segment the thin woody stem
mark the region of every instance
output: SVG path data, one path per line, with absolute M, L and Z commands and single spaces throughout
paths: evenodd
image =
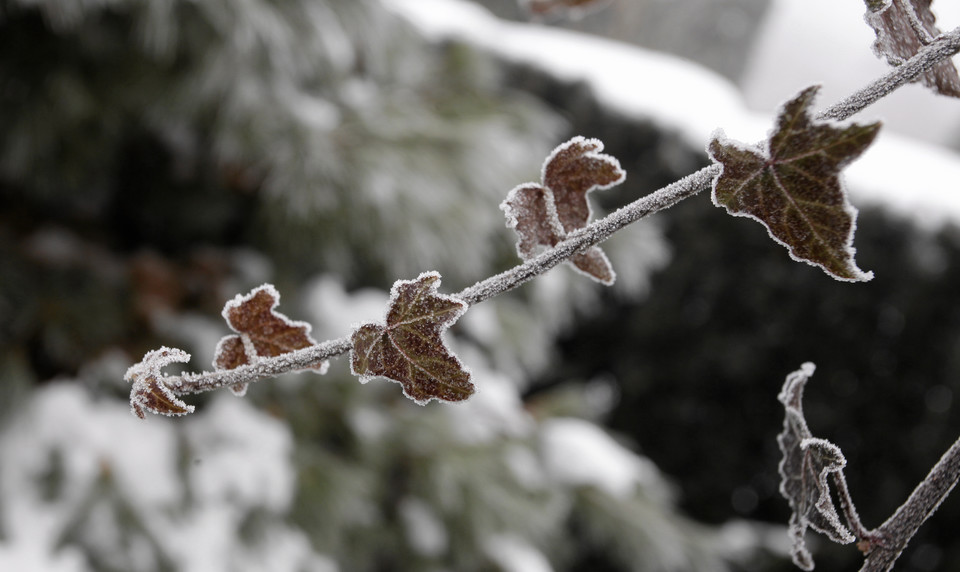
M 843 472 L 832 472 L 832 479 L 836 487 L 837 495 L 847 523 L 855 536 L 859 539 L 863 539 L 868 537 L 870 533 L 864 526 L 855 507 Z
M 454 295 L 471 305 L 476 304 L 521 285 L 568 259 L 575 254 L 602 242 L 623 228 L 649 215 L 666 209 L 710 187 L 711 182 L 721 171 L 720 165 L 713 164 L 643 197 L 588 225 L 569 234 L 566 239 L 550 249 L 514 268 L 486 279 Z
M 894 91 L 905 84 L 913 81 L 942 61 L 956 54 L 960 49 L 960 26 L 948 33 L 941 34 L 938 38 L 923 48 L 914 56 L 882 77 L 819 114 L 817 119 L 827 119 L 842 120 L 850 117 Z
M 575 254 L 604 241 L 621 229 L 649 215 L 666 209 L 709 188 L 713 179 L 721 172 L 721 165 L 713 164 L 637 200 L 569 235 L 554 247 L 511 269 L 481 281 L 453 296 L 473 305 L 520 286 L 565 261 Z M 349 352 L 353 344 L 348 336 L 270 358 L 260 358 L 256 363 L 231 370 L 188 374 L 164 377 L 166 383 L 176 394 L 195 393 L 257 381 L 261 378 L 314 367 L 326 360 Z M 902 86 L 943 60 L 960 51 L 960 27 L 939 37 L 904 64 L 818 115 L 818 119 L 846 119 Z
M 894 514 L 876 530 L 870 532 L 867 537 L 871 542 L 871 548 L 860 572 L 885 572 L 891 569 L 895 562 L 919 528 L 936 510 L 956 485 L 960 476 L 960 439 L 958 439 L 945 453 L 924 479 L 914 490 L 904 504 L 900 506 Z

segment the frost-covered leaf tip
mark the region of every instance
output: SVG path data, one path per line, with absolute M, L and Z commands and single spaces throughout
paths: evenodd
M 788 376 L 778 398 L 785 408 L 784 430 L 777 438 L 783 457 L 779 467 L 781 477 L 780 492 L 788 500 L 792 510 L 789 530 L 792 541 L 792 556 L 795 564 L 805 570 L 814 570 L 813 560 L 804 540 L 805 531 L 809 527 L 828 536 L 833 542 L 846 543 L 854 541 L 855 537 L 841 522 L 831 496 L 828 481 L 829 474 L 841 472 L 847 463 L 839 447 L 826 440 L 813 437 L 807 425 L 802 410 L 802 398 L 804 386 L 815 370 L 814 364 L 807 362 Z
M 544 248 L 552 247 L 564 240 L 569 233 L 586 226 L 592 214 L 587 196 L 592 190 L 606 189 L 621 183 L 626 175 L 616 158 L 602 153 L 603 143 L 596 139 L 587 139 L 578 136 L 557 147 L 545 161 L 542 168 L 541 183 L 526 183 L 512 189 L 500 207 L 506 213 L 508 227 L 515 229 L 518 235 L 517 251 L 524 260 L 532 259 Z M 613 284 L 616 275 L 601 248 L 594 246 L 570 258 L 569 262 L 579 271 L 604 284 Z
M 392 289 L 384 324 L 363 324 L 352 334 L 351 369 L 363 383 L 379 375 L 401 384 L 405 395 L 422 405 L 432 399 L 448 401 L 462 401 L 475 392 L 469 373 L 441 339 L 441 332 L 454 323 L 468 308 L 466 303 L 453 297 L 436 293 L 441 279 L 437 272 L 422 273 L 416 280 L 397 280 Z
M 310 335 L 311 325 L 306 322 L 292 320 L 275 310 L 279 303 L 280 295 L 272 284 L 263 284 L 246 295 L 239 295 L 225 304 L 222 314 L 228 325 L 238 334 L 227 336 L 221 339 L 216 349 L 213 365 L 218 370 L 227 370 L 253 363 L 260 357 L 273 357 L 317 344 Z M 237 395 L 244 395 L 246 383 L 230 387 Z M 324 373 L 328 364 L 324 362 L 314 370 Z
M 872 48 L 877 57 L 884 58 L 892 65 L 897 65 L 914 56 L 935 37 L 939 36 L 941 32 L 936 24 L 936 18 L 930 7 L 933 0 L 866 0 L 867 8 L 865 19 L 877 36 Z M 944 59 L 923 73 L 920 78 L 923 84 L 941 94 L 954 97 L 960 97 L 960 75 L 950 59 Z
M 185 403 L 176 397 L 161 370 L 170 363 L 188 363 L 191 355 L 179 349 L 163 347 L 146 353 L 140 362 L 130 367 L 124 376 L 124 380 L 132 383 L 130 398 L 131 410 L 139 419 L 145 419 L 145 411 L 171 416 L 185 415 L 194 411 L 194 407 Z
M 764 224 L 773 239 L 788 248 L 792 258 L 820 267 L 836 279 L 846 281 L 866 281 L 872 279 L 872 273 L 860 270 L 854 261 L 853 237 L 855 228 L 856 210 L 850 203 L 840 177 L 840 170 L 859 156 L 873 141 L 879 130 L 880 124 L 838 126 L 813 120 L 808 111 L 819 88 L 815 86 L 806 89 L 782 107 L 774 130 L 764 148 L 743 145 L 725 138 L 721 131 L 716 134 L 708 147 L 710 157 L 722 166 L 721 174 L 713 180 L 713 202 L 735 216 L 747 216 Z

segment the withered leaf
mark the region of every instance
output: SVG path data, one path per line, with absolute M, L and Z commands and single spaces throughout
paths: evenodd
M 190 359 L 190 355 L 179 349 L 163 347 L 146 353 L 141 362 L 129 367 L 123 379 L 133 383 L 130 396 L 131 410 L 139 419 L 144 419 L 146 411 L 169 416 L 176 416 L 188 414 L 194 411 L 194 407 L 178 399 L 171 388 L 165 381 L 165 375 L 161 372 L 162 368 L 172 363 L 187 363 Z
M 227 336 L 221 339 L 216 349 L 213 366 L 219 370 L 234 369 L 240 366 L 249 364 L 258 357 L 273 357 L 316 344 L 309 334 L 312 327 L 309 323 L 291 320 L 275 310 L 279 303 L 280 295 L 271 284 L 263 284 L 244 296 L 239 295 L 225 304 L 222 314 L 227 323 L 238 334 Z M 246 383 L 230 388 L 241 396 L 246 391 Z M 316 368 L 322 374 L 327 366 L 325 362 Z
M 401 384 L 405 395 L 422 405 L 432 399 L 447 401 L 462 401 L 475 392 L 469 373 L 441 339 L 441 332 L 454 323 L 468 308 L 466 303 L 453 297 L 436 293 L 441 279 L 437 272 L 425 272 L 415 280 L 400 280 L 393 285 L 384 324 L 369 323 L 360 326 L 352 335 L 351 368 L 363 383 L 379 375 Z
M 814 566 L 812 557 L 804 541 L 805 530 L 809 527 L 828 536 L 833 542 L 846 543 L 854 541 L 856 537 L 841 523 L 831 496 L 827 480 L 830 473 L 841 472 L 847 463 L 839 447 L 826 440 L 813 437 L 804 418 L 802 407 L 803 386 L 816 370 L 814 364 L 807 362 L 788 376 L 778 398 L 785 408 L 784 430 L 777 438 L 783 457 L 779 465 L 781 479 L 780 492 L 788 500 L 792 510 L 789 529 L 793 545 L 792 554 L 794 563 L 805 570 L 812 570 Z
M 936 18 L 931 9 L 932 0 L 866 0 L 867 8 L 865 19 L 877 35 L 872 48 L 877 57 L 884 58 L 892 65 L 897 65 L 917 54 L 933 38 L 937 37 L 941 32 L 936 24 Z M 960 73 L 949 58 L 940 62 L 922 74 L 919 79 L 926 86 L 945 96 L 960 97 Z
M 609 188 L 623 181 L 626 175 L 615 158 L 601 153 L 604 145 L 598 140 L 578 136 L 557 147 L 545 161 L 542 168 L 541 183 L 525 183 L 511 190 L 501 207 L 506 214 L 508 227 L 515 229 L 518 235 L 517 252 L 525 260 L 535 257 L 542 249 L 552 247 L 566 238 L 569 233 L 586 226 L 592 214 L 587 195 L 593 190 Z M 593 247 L 572 257 L 569 261 L 576 269 L 606 285 L 614 283 L 615 274 L 606 256 L 599 247 Z
M 764 224 L 772 238 L 788 248 L 792 258 L 818 266 L 836 279 L 848 281 L 866 281 L 872 278 L 872 273 L 860 270 L 855 264 L 853 242 L 856 211 L 849 201 L 840 177 L 840 170 L 860 155 L 873 141 L 879 130 L 879 124 L 838 126 L 812 120 L 808 111 L 819 87 L 809 87 L 782 107 L 776 126 L 764 149 L 754 146 L 746 146 L 727 140 L 720 131 L 707 147 L 712 160 L 723 165 L 722 173 L 713 180 L 713 202 L 731 214 L 753 218 Z

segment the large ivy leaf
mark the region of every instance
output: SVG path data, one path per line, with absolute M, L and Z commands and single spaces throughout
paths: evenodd
M 827 480 L 830 473 L 841 472 L 847 463 L 839 447 L 826 440 L 813 437 L 805 420 L 802 409 L 802 398 L 804 386 L 815 370 L 814 364 L 807 362 L 788 376 L 778 398 L 785 408 L 784 430 L 777 438 L 783 457 L 779 467 L 781 477 L 780 492 L 788 500 L 793 512 L 791 516 L 789 530 L 793 542 L 792 555 L 795 564 L 805 570 L 812 570 L 814 566 L 812 557 L 804 541 L 805 530 L 809 527 L 826 535 L 839 544 L 855 541 L 853 534 L 841 523 L 831 496 Z
M 569 233 L 586 226 L 592 214 L 587 195 L 594 190 L 609 188 L 622 182 L 626 175 L 615 158 L 601 153 L 604 145 L 598 140 L 578 136 L 557 147 L 544 162 L 541 174 L 541 183 L 525 183 L 513 189 L 501 205 L 507 217 L 507 225 L 518 233 L 517 253 L 525 260 L 533 258 L 544 248 L 549 248 L 564 240 Z M 606 256 L 599 247 L 592 247 L 568 259 L 577 270 L 604 284 L 613 284 L 616 275 Z
M 462 401 L 475 392 L 469 373 L 441 339 L 441 332 L 454 323 L 469 307 L 466 303 L 453 297 L 436 293 L 441 279 L 437 272 L 428 272 L 411 281 L 397 281 L 393 286 L 384 324 L 369 323 L 359 326 L 352 335 L 351 369 L 364 383 L 379 375 L 401 384 L 406 395 L 422 405 L 432 399 L 447 401 Z
M 932 0 L 866 0 L 867 8 L 865 19 L 877 35 L 872 49 L 878 57 L 884 58 L 892 65 L 897 65 L 917 54 L 931 39 L 937 37 L 941 32 L 936 24 L 936 18 L 931 9 Z M 919 76 L 922 83 L 941 94 L 960 98 L 960 75 L 950 59 L 945 59 Z
M 305 322 L 291 320 L 275 310 L 279 303 L 280 295 L 271 284 L 264 284 L 244 296 L 239 295 L 225 304 L 222 314 L 227 323 L 238 334 L 227 336 L 221 339 L 216 348 L 213 366 L 219 370 L 233 369 L 248 364 L 260 357 L 273 357 L 317 344 L 310 335 L 311 325 Z M 231 388 L 236 394 L 243 395 L 246 389 L 246 383 Z M 321 373 L 325 372 L 328 364 L 325 362 L 315 369 Z
M 133 384 L 130 396 L 131 410 L 139 419 L 144 419 L 146 411 L 169 416 L 179 416 L 194 412 L 194 407 L 185 403 L 177 397 L 167 383 L 161 369 L 172 363 L 188 363 L 191 356 L 184 351 L 173 348 L 163 347 L 147 353 L 140 362 L 130 367 L 123 378 Z
M 786 246 L 794 259 L 818 266 L 838 280 L 864 281 L 872 279 L 872 273 L 861 271 L 854 262 L 853 239 L 856 211 L 849 202 L 840 178 L 840 170 L 860 155 L 873 141 L 879 130 L 879 124 L 838 126 L 812 120 L 808 111 L 819 87 L 810 87 L 785 104 L 779 114 L 776 126 L 764 149 L 727 140 L 720 131 L 707 147 L 712 160 L 722 165 L 722 172 L 713 181 L 713 202 L 734 215 L 751 217 L 763 223 L 774 240 Z

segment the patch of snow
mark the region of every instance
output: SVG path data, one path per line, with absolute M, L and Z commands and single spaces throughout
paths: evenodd
M 516 384 L 506 376 L 496 372 L 489 368 L 481 352 L 469 344 L 461 343 L 456 346 L 457 353 L 462 356 L 465 363 L 470 363 L 473 381 L 477 389 L 476 393 L 469 399 L 461 402 L 445 404 L 443 412 L 451 417 L 450 430 L 460 442 L 473 444 L 488 443 L 506 436 L 521 437 L 531 434 L 536 423 L 524 407 Z
M 624 498 L 633 494 L 638 486 L 660 498 L 669 498 L 669 492 L 661 479 L 659 471 L 651 461 L 632 452 L 618 443 L 598 426 L 585 420 L 573 418 L 555 418 L 543 422 L 540 439 L 541 449 L 547 471 L 556 481 L 569 485 L 595 487 L 614 497 Z
M 534 65 L 564 79 L 589 83 L 602 102 L 616 109 L 641 112 L 644 116 L 654 117 L 666 127 L 678 131 L 700 147 L 717 125 L 717 121 L 725 122 L 744 113 L 741 97 L 735 86 L 720 76 L 686 60 L 591 35 L 543 26 L 501 21 L 477 5 L 461 0 L 386 0 L 385 4 L 411 21 L 427 36 L 437 40 L 453 38 L 467 41 L 511 61 Z
M 311 281 L 303 290 L 305 291 L 306 309 L 315 328 L 315 335 L 322 339 L 334 339 L 349 334 L 358 324 L 381 321 L 390 296 L 385 291 L 374 289 L 365 289 L 347 293 L 340 279 L 330 275 L 321 275 Z
M 188 478 L 192 492 L 206 503 L 223 503 L 248 507 L 262 507 L 275 512 L 282 512 L 288 508 L 294 494 L 295 477 L 290 460 L 293 449 L 293 437 L 285 424 L 256 409 L 245 400 L 237 400 L 224 393 L 218 393 L 204 410 L 204 415 L 191 417 L 184 421 L 191 456 Z
M 27 570 L 74 571 L 87 570 L 85 559 L 74 547 L 59 547 L 62 534 L 100 479 L 108 475 L 124 499 L 137 511 L 149 512 L 172 504 L 182 498 L 183 489 L 176 474 L 176 436 L 162 418 L 147 424 L 133 417 L 122 401 L 93 399 L 81 384 L 63 381 L 50 383 L 35 392 L 30 402 L 0 436 L 0 529 L 5 534 L 0 543 L 0 570 Z M 45 489 L 41 476 L 58 472 L 59 485 L 52 498 Z
M 408 543 L 417 553 L 430 557 L 435 557 L 444 553 L 447 549 L 449 540 L 446 528 L 442 521 L 428 503 L 420 499 L 407 497 L 401 501 L 398 508 Z
M 502 572 L 552 572 L 553 569 L 548 560 L 541 552 L 522 539 L 508 535 L 497 535 L 489 538 L 484 544 L 484 548 L 488 557 L 497 564 Z

